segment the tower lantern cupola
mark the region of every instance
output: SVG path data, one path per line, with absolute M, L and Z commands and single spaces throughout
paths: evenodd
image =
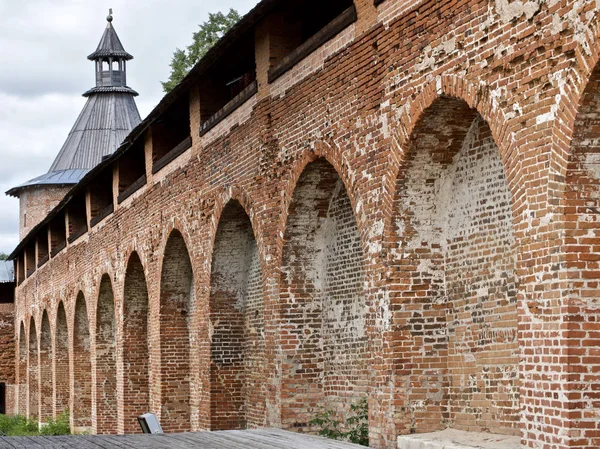
M 85 93 L 86 96 L 92 92 L 114 90 L 109 88 L 116 88 L 127 89 L 126 68 L 126 61 L 133 59 L 132 55 L 126 52 L 112 24 L 113 18 L 111 8 L 107 17 L 107 25 L 96 51 L 88 56 L 88 59 L 95 62 L 96 78 L 96 87 Z
M 47 173 L 32 179 L 9 190 L 6 194 L 20 198 L 21 238 L 23 238 L 63 199 L 64 195 L 106 156 L 114 153 L 126 137 L 141 121 L 135 100 L 138 93 L 126 85 L 126 62 L 134 57 L 125 51 L 112 24 L 113 18 L 111 9 L 99 44 L 95 52 L 87 57 L 95 63 L 96 86 L 83 94 L 87 101 L 63 145 Z

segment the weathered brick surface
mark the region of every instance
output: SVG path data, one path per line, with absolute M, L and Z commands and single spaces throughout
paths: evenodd
M 138 255 L 134 252 L 130 257 L 127 269 L 124 290 L 123 314 L 124 318 L 123 325 L 123 364 L 126 375 L 123 381 L 123 397 L 121 413 L 125 416 L 136 417 L 149 410 L 149 367 L 148 324 L 149 320 L 148 311 L 148 296 L 144 270 Z M 122 430 L 126 433 L 132 433 L 138 430 L 139 425 L 135 419 L 129 419 L 124 422 L 120 421 L 118 425 L 123 425 Z
M 598 4 L 592 0 L 502 0 L 384 1 L 377 7 L 357 0 L 358 20 L 271 84 L 265 85 L 269 48 L 257 33 L 258 94 L 200 138 L 198 132 L 202 99 L 194 91 L 190 98 L 193 147 L 155 175 L 149 173 L 147 185 L 116 208 L 114 213 L 39 269 L 18 287 L 16 309 L 19 410 L 39 413 L 37 371 L 43 314 L 46 310 L 54 336 L 69 334 L 71 409 L 75 426 L 102 428 L 101 400 L 117 411 L 116 430 L 126 431 L 137 412 L 126 399 L 140 386 L 139 404 L 157 412 L 166 431 L 267 425 L 309 431 L 307 421 L 325 406 L 340 414 L 361 397 L 368 395 L 372 446 L 392 449 L 397 435 L 448 427 L 520 435 L 525 448 L 599 448 L 598 353 L 598 139 Z M 112 318 L 109 333 L 116 357 L 106 366 L 98 331 L 105 335 L 102 316 Z M 149 354 L 147 367 L 131 347 Z M 110 279 L 111 300 L 103 302 L 108 284 L 101 279 Z M 117 396 L 103 394 L 103 385 L 112 385 Z M 62 303 L 67 319 L 56 317 Z
M 46 216 L 63 198 L 69 190 L 69 187 L 62 187 L 46 187 L 45 188 L 29 187 L 21 192 L 19 197 L 20 211 L 20 239 L 24 238 L 35 226 L 43 220 Z
M 17 402 L 16 397 L 18 393 L 16 382 L 16 377 L 15 338 L 16 333 L 14 327 L 15 319 L 13 303 L 2 303 L 0 306 L 0 382 L 4 383 L 6 388 L 5 407 L 6 413 L 13 413 Z M 0 298 L 7 301 L 12 300 L 13 294 L 13 284 L 0 284 Z

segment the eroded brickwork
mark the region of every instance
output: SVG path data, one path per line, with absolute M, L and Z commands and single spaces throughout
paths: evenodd
M 50 324 L 48 314 L 44 313 L 42 320 L 40 343 L 40 364 L 39 368 L 40 386 L 40 411 L 39 418 L 40 422 L 44 423 L 48 422 L 48 419 L 53 417 L 53 405 L 54 399 L 53 394 L 53 368 L 52 370 L 53 361 L 52 342 Z
M 162 425 L 166 431 L 186 431 L 190 429 L 190 342 L 189 319 L 195 294 L 195 289 L 192 269 L 185 241 L 178 231 L 174 231 L 170 237 L 165 250 L 165 259 L 162 267 L 160 309 L 160 332 L 161 364 L 160 381 L 161 413 Z
M 124 310 L 123 337 L 123 360 L 125 374 L 123 390 L 123 412 L 126 416 L 137 417 L 149 410 L 149 353 L 148 324 L 149 320 L 148 309 L 148 295 L 144 270 L 138 255 L 134 252 L 130 258 L 127 269 L 124 293 Z M 125 433 L 132 433 L 138 430 L 139 424 L 132 418 L 123 423 Z
M 0 304 L 0 382 L 5 383 L 5 412 L 10 414 L 15 412 L 15 408 L 17 404 L 18 387 L 17 383 L 16 366 L 18 360 L 15 343 L 15 338 L 16 332 L 14 326 L 15 320 L 13 303 Z M 7 300 L 12 300 L 13 290 L 12 284 L 6 288 L 2 288 L 3 284 L 0 284 L 0 298 Z M 6 292 L 6 297 L 2 298 L 4 292 Z
M 413 356 L 410 395 L 411 430 L 422 432 L 452 427 L 472 431 L 490 430 L 496 433 L 513 433 L 518 430 L 519 391 L 516 294 L 516 246 L 511 224 L 511 205 L 510 194 L 497 148 L 484 121 L 464 103 L 450 99 L 441 99 L 419 125 L 405 170 L 399 181 L 395 225 L 401 246 L 392 252 L 391 264 L 397 265 L 398 291 L 393 294 L 413 340 L 409 340 L 418 353 Z M 435 138 L 438 127 L 448 130 L 443 139 Z
M 36 420 L 39 416 L 39 357 L 37 335 L 35 321 L 32 318 L 29 328 L 29 340 L 28 355 L 27 372 L 28 394 L 28 398 L 27 417 Z
M 73 412 L 72 424 L 75 431 L 89 431 L 92 427 L 92 366 L 90 349 L 91 349 L 89 320 L 85 298 L 83 294 L 79 292 L 76 299 L 74 310 L 74 321 L 72 337 L 73 357 L 72 373 L 73 381 L 72 393 L 70 402 Z
M 67 327 L 67 316 L 62 301 L 59 305 L 57 312 L 55 334 L 55 344 L 54 348 L 55 352 L 54 381 L 55 389 L 54 416 L 57 416 L 69 409 L 70 383 L 69 350 L 69 343 Z
M 308 421 L 327 407 L 339 416 L 361 397 L 369 398 L 369 431 L 373 448 L 394 448 L 397 435 L 446 428 L 521 435 L 523 446 L 532 449 L 599 448 L 597 380 L 598 288 L 597 202 L 598 76 L 591 74 L 598 61 L 598 6 L 594 0 L 386 1 L 356 1 L 357 19 L 277 79 L 269 83 L 268 28 L 256 34 L 258 93 L 200 137 L 202 99 L 194 86 L 189 94 L 192 147 L 155 173 L 147 169 L 147 184 L 115 207 L 116 211 L 33 273 L 17 289 L 15 329 L 19 328 L 19 407 L 37 404 L 37 333 L 46 310 L 52 327 L 66 321 L 71 362 L 71 414 L 77 427 L 98 428 L 98 378 L 97 327 L 101 281 L 107 275 L 111 282 L 116 358 L 114 362 L 116 431 L 126 431 L 137 412 L 126 401 L 138 387 L 128 376 L 128 365 L 140 370 L 139 407 L 146 405 L 145 366 L 126 348 L 148 348 L 148 405 L 167 431 L 268 425 L 311 432 Z M 63 303 L 66 320 L 56 318 Z M 133 252 L 140 260 L 129 268 Z
M 264 403 L 262 365 L 264 354 L 263 308 L 262 283 L 258 250 L 249 219 L 239 203 L 230 203 L 222 214 L 214 245 L 211 272 L 210 322 L 211 364 L 211 430 L 243 429 L 262 425 L 264 421 Z
M 106 274 L 101 281 L 96 313 L 95 354 L 95 403 L 96 407 L 95 428 L 96 433 L 113 433 L 117 427 L 117 408 L 116 357 L 116 339 L 114 298 L 110 279 Z

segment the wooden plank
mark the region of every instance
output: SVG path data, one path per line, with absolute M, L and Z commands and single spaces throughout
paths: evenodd
M 106 435 L 43 437 L 0 437 L 0 449 L 31 449 L 46 448 L 69 449 L 132 449 L 136 448 L 153 449 L 298 449 L 358 449 L 360 446 L 344 442 L 326 439 L 318 437 L 274 429 L 264 429 L 260 430 L 203 432 L 157 435 Z

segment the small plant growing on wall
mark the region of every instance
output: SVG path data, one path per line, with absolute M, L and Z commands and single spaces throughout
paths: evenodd
M 328 410 L 317 414 L 315 418 L 310 421 L 311 425 L 315 426 L 319 429 L 318 434 L 324 437 L 337 440 L 344 440 L 364 446 L 369 446 L 368 427 L 368 405 L 367 398 L 363 398 L 356 404 L 351 404 L 351 415 L 345 419 L 345 425 L 340 421 L 333 419 L 334 412 Z

